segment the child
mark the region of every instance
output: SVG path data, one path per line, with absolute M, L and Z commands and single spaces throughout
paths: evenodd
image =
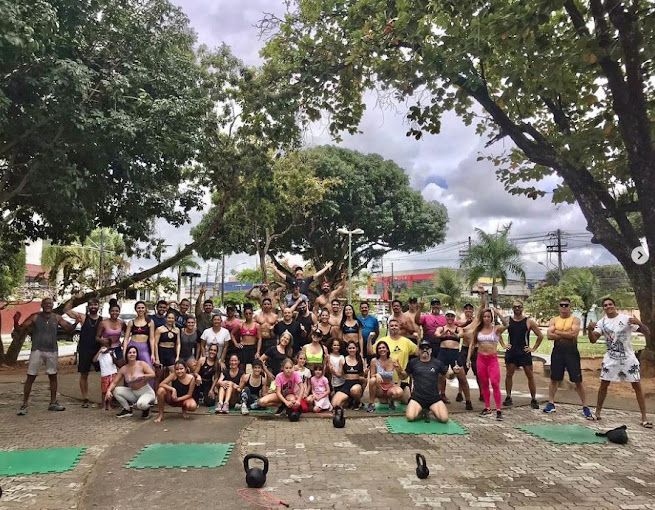
M 263 363 L 258 358 L 252 361 L 252 373 L 242 375 L 239 387 L 241 402 L 241 415 L 248 415 L 250 408 L 254 410 L 259 408 L 257 403 L 259 398 L 264 394 L 268 384 L 267 378 L 263 368 Z
M 345 381 L 343 377 L 343 368 L 345 361 L 344 356 L 340 354 L 341 350 L 341 342 L 337 339 L 333 339 L 331 344 L 332 348 L 332 352 L 329 354 L 327 368 L 331 375 L 331 383 L 332 389 L 335 394 L 344 385 Z
M 118 371 L 115 362 L 114 355 L 114 351 L 109 348 L 111 340 L 107 338 L 103 338 L 100 340 L 101 346 L 92 361 L 99 363 L 101 375 L 101 401 L 104 401 L 104 409 L 109 411 L 110 405 L 110 401 L 104 398 L 113 380 L 114 376 Z
M 306 356 L 304 352 L 300 351 L 297 356 L 297 362 L 293 370 L 298 371 L 303 378 L 303 381 L 306 382 L 311 378 L 312 374 L 306 366 L 307 360 Z
M 295 409 L 300 407 L 300 402 L 304 395 L 304 387 L 301 375 L 293 369 L 293 362 L 287 358 L 282 362 L 282 371 L 275 377 L 276 396 L 279 403 L 289 409 Z M 278 416 L 284 410 L 278 410 Z
M 313 411 L 316 413 L 326 410 L 331 411 L 332 407 L 329 396 L 330 396 L 330 388 L 328 379 L 324 375 L 322 365 L 314 365 L 313 370 L 314 375 L 311 377 L 310 381 L 312 393 L 307 399 L 310 403 L 313 403 Z

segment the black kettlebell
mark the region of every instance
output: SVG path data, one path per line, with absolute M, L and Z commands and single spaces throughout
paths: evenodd
M 288 409 L 287 410 L 287 415 L 290 422 L 297 422 L 299 421 L 301 416 L 301 412 L 300 408 L 290 408 Z
M 334 415 L 332 421 L 334 427 L 337 428 L 344 428 L 345 426 L 345 421 L 344 410 L 342 407 L 338 406 L 334 408 Z
M 248 487 L 253 488 L 260 488 L 264 486 L 266 482 L 266 477 L 269 465 L 267 457 L 257 454 L 249 454 L 244 457 L 243 463 L 246 474 L 246 482 Z M 263 469 L 256 467 L 251 467 L 249 466 L 251 458 L 263 461 Z
M 417 453 L 416 456 L 416 461 L 417 465 L 416 470 L 416 474 L 419 479 L 426 479 L 429 475 L 429 470 L 427 466 L 425 457 L 421 454 Z

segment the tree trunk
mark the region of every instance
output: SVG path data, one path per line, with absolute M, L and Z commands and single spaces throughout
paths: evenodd
M 258 253 L 260 269 L 261 272 L 262 282 L 268 285 L 268 277 L 266 269 L 266 250 L 264 249 L 259 249 L 258 247 Z
M 582 328 L 583 332 L 585 331 L 587 326 L 588 312 L 584 312 L 583 315 L 583 323 Z
M 177 272 L 177 298 L 178 304 L 181 300 L 181 269 L 178 265 Z
M 12 337 L 12 341 L 10 345 L 5 354 L 4 360 L 5 364 L 10 365 L 14 365 L 17 363 L 17 359 L 24 344 L 27 334 L 26 330 L 20 333 L 14 330 L 11 335 Z
M 491 294 L 492 300 L 492 304 L 495 308 L 497 306 L 498 298 L 498 287 L 497 287 L 495 278 L 493 278 L 492 281 L 492 290 Z

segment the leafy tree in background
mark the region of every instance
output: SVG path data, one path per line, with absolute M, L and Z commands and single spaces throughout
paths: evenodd
M 575 294 L 580 297 L 582 304 L 581 308 L 583 316 L 583 328 L 586 328 L 588 313 L 597 302 L 599 298 L 599 285 L 598 280 L 590 270 L 585 268 L 570 268 L 565 273 L 559 285 L 564 285 L 570 287 Z
M 407 251 L 422 251 L 443 241 L 448 213 L 440 203 L 424 201 L 420 193 L 411 188 L 406 173 L 393 162 L 374 154 L 365 155 L 356 151 L 329 146 L 321 146 L 303 151 L 306 168 L 318 179 L 335 183 L 326 190 L 321 199 L 311 200 L 305 215 L 271 246 L 271 251 L 277 254 L 288 252 L 300 255 L 313 263 L 314 267 L 320 268 L 330 261 L 335 263 L 326 277 L 333 281 L 340 279 L 342 274 L 347 274 L 348 260 L 348 239 L 336 231 L 341 227 L 362 229 L 365 234 L 352 236 L 352 256 L 353 274 L 357 274 L 373 260 L 392 250 Z
M 485 276 L 492 279 L 492 303 L 497 306 L 498 294 L 497 282 L 501 284 L 504 288 L 507 284 L 508 274 L 515 274 L 525 281 L 525 274 L 520 257 L 520 250 L 508 239 L 511 226 L 511 222 L 492 234 L 487 233 L 476 227 L 477 239 L 460 262 L 460 267 L 464 270 L 469 288 L 473 287 L 481 277 Z
M 450 268 L 442 268 L 437 271 L 435 279 L 435 289 L 436 295 L 445 306 L 454 307 L 459 303 L 462 293 L 462 289 L 463 283 L 458 271 Z
M 526 311 L 540 322 L 545 323 L 551 318 L 559 315 L 559 300 L 567 296 L 571 301 L 571 306 L 576 309 L 583 309 L 584 305 L 582 300 L 567 283 L 561 283 L 558 285 L 545 285 L 535 289 L 526 302 Z
M 301 122 L 312 122 L 327 112 L 332 133 L 355 132 L 364 110 L 363 92 L 377 87 L 408 105 L 409 135 L 420 138 L 424 132 L 439 133 L 442 113 L 453 110 L 468 124 L 477 122 L 479 132 L 490 133 L 492 142 L 508 137 L 514 143 L 507 152 L 491 157 L 508 192 L 535 198 L 545 193 L 534 183 L 554 175 L 560 179 L 551 196 L 554 202 L 577 202 L 597 243 L 601 244 L 622 264 L 633 285 L 643 321 L 655 332 L 655 146 L 651 121 L 655 114 L 652 88 L 655 45 L 655 4 L 641 0 L 565 0 L 541 2 L 518 2 L 509 0 L 416 2 L 377 0 L 294 0 L 283 20 L 269 16 L 262 21 L 262 28 L 274 31 L 263 52 L 271 84 L 277 85 L 281 101 L 298 109 Z M 652 257 L 641 266 L 632 261 L 631 252 L 640 242 L 644 236 Z M 650 337 L 643 360 L 655 365 L 655 337 Z

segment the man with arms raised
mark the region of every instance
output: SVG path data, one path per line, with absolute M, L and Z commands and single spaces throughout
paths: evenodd
M 268 298 L 271 302 L 273 311 L 275 309 L 279 301 L 279 295 L 285 290 L 281 287 L 275 290 L 276 291 L 271 291 L 267 283 L 262 283 L 254 286 L 245 294 L 245 298 L 249 300 L 256 300 L 263 309 L 263 301 Z
M 80 375 L 79 382 L 80 391 L 83 399 L 82 408 L 89 408 L 88 391 L 88 375 L 91 369 L 93 362 L 93 358 L 98 351 L 99 346 L 96 339 L 96 335 L 99 323 L 102 322 L 102 318 L 99 314 L 99 300 L 96 298 L 92 298 L 88 301 L 87 308 L 87 314 L 82 314 L 72 310 L 72 300 L 69 300 L 64 307 L 63 313 L 74 319 L 79 323 L 82 323 L 78 347 L 78 371 Z
M 437 359 L 440 346 L 440 340 L 436 334 L 437 329 L 446 325 L 446 318 L 441 312 L 441 301 L 437 298 L 433 298 L 430 303 L 431 307 L 430 313 L 421 314 L 420 305 L 414 314 L 415 316 L 414 321 L 422 327 L 423 331 L 423 340 L 428 342 L 431 346 L 431 353 Z
M 327 308 L 331 302 L 342 295 L 346 286 L 346 281 L 344 278 L 332 291 L 329 282 L 325 281 L 321 284 L 319 296 L 314 300 L 314 311 L 318 314 L 323 308 Z
M 602 408 L 611 382 L 628 382 L 632 385 L 641 413 L 641 426 L 645 428 L 653 428 L 653 424 L 647 418 L 645 401 L 643 392 L 640 382 L 640 365 L 632 347 L 632 333 L 638 331 L 646 335 L 650 334 L 649 329 L 638 319 L 618 312 L 614 300 L 609 297 L 602 300 L 602 305 L 605 316 L 598 323 L 590 322 L 587 328 L 587 334 L 591 343 L 596 343 L 601 336 L 605 337 L 607 350 L 603 359 L 600 376 L 601 382 L 598 393 L 595 419 L 600 420 Z
M 289 287 L 293 287 L 294 285 L 298 285 L 302 294 L 309 295 L 310 293 L 310 286 L 314 280 L 320 277 L 330 269 L 334 263 L 328 262 L 324 267 L 313 275 L 308 276 L 304 276 L 304 269 L 300 266 L 294 267 L 293 271 L 294 277 L 288 275 L 280 270 L 274 265 L 273 268 L 276 273 L 279 277 L 284 279 Z
M 44 298 L 41 303 L 42 311 L 31 315 L 20 325 L 21 313 L 17 311 L 14 316 L 14 330 L 19 333 L 27 332 L 31 337 L 31 349 L 27 371 L 27 376 L 24 386 L 23 403 L 17 414 L 21 416 L 26 415 L 29 397 L 31 393 L 32 386 L 37 376 L 39 367 L 45 364 L 50 386 L 50 403 L 48 407 L 48 411 L 64 411 L 65 407 L 57 402 L 57 380 L 58 358 L 57 325 L 61 326 L 67 333 L 73 333 L 77 324 L 77 320 L 72 324 L 53 312 L 54 301 L 50 298 Z
M 206 289 L 203 285 L 200 289 L 195 306 L 195 312 L 197 325 L 197 329 L 202 332 L 203 332 L 207 329 L 212 327 L 214 304 L 211 299 L 204 299 L 206 293 Z
M 580 320 L 572 315 L 571 302 L 567 297 L 559 300 L 559 316 L 552 318 L 549 323 L 547 334 L 548 339 L 553 340 L 554 345 L 551 357 L 551 370 L 549 390 L 549 401 L 543 411 L 547 413 L 555 412 L 555 397 L 559 384 L 563 380 L 565 370 L 568 371 L 570 381 L 575 384 L 575 389 L 579 396 L 582 404 L 582 414 L 589 420 L 594 418 L 586 402 L 585 388 L 582 384 L 582 376 L 580 356 L 577 346 L 577 339 L 580 329 Z

